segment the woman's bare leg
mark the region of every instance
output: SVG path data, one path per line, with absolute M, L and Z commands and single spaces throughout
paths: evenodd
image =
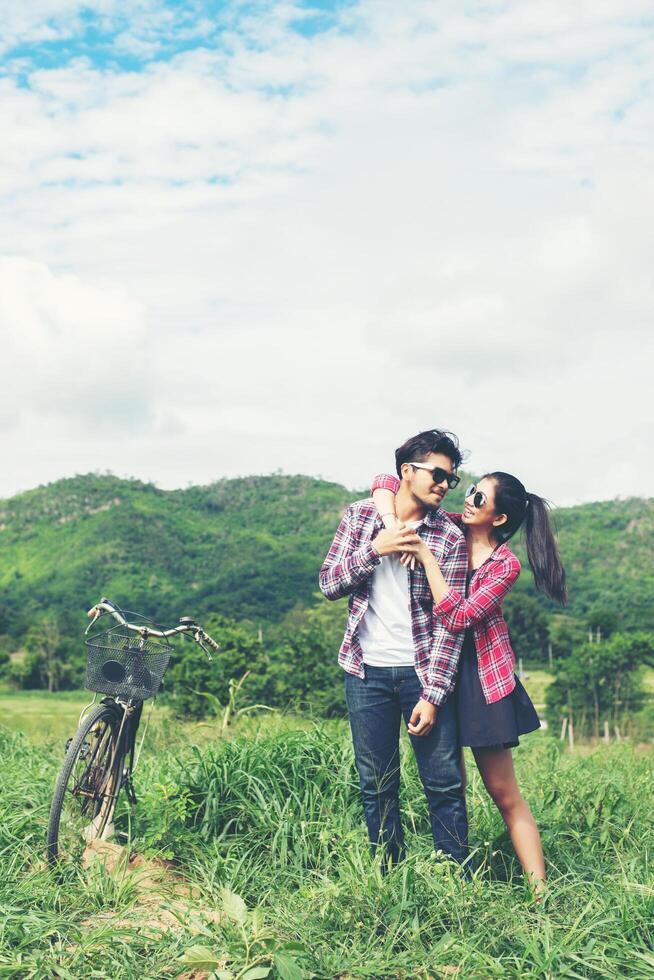
M 500 812 L 508 829 L 516 854 L 536 893 L 540 892 L 546 877 L 543 853 L 538 828 L 528 805 L 521 795 L 516 779 L 511 749 L 485 748 L 472 748 L 475 760 L 485 786 Z

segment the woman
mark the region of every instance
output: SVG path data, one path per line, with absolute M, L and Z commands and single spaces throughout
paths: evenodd
M 463 514 L 447 514 L 465 533 L 468 555 L 467 597 L 450 588 L 434 557 L 422 540 L 408 547 L 406 552 L 422 563 L 434 600 L 434 610 L 451 632 L 465 632 L 456 690 L 461 744 L 470 747 L 487 790 L 500 811 L 509 832 L 517 856 L 537 896 L 541 892 L 545 879 L 544 859 L 538 828 L 516 781 L 511 751 L 519 742 L 519 736 L 541 727 L 535 709 L 514 671 L 515 660 L 500 606 L 520 575 L 520 563 L 506 542 L 525 524 L 527 552 L 537 588 L 562 605 L 566 600 L 566 580 L 550 522 L 547 503 L 540 497 L 527 491 L 517 478 L 501 471 L 488 474 L 467 490 Z M 379 476 L 373 483 L 373 498 L 386 526 L 395 525 L 394 496 L 400 484 L 394 476 Z

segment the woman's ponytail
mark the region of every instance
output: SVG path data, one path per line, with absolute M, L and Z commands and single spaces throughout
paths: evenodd
M 566 575 L 560 559 L 558 548 L 550 518 L 548 502 L 536 494 L 528 493 L 523 485 L 516 477 L 501 471 L 485 475 L 495 481 L 495 512 L 507 515 L 507 522 L 496 531 L 500 540 L 508 541 L 524 523 L 527 553 L 537 589 L 561 604 L 565 604 L 567 600 Z
M 527 493 L 527 502 L 525 518 L 525 533 L 527 552 L 537 588 L 559 603 L 565 604 L 567 600 L 566 573 L 561 562 L 557 543 L 552 526 L 549 511 L 549 503 L 534 493 Z

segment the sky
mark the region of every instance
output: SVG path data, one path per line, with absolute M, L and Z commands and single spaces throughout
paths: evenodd
M 2 346 L 0 495 L 6 496 L 67 475 L 108 470 L 171 488 L 253 473 L 305 473 L 361 488 L 374 473 L 392 468 L 394 447 L 424 428 L 440 427 L 458 433 L 470 471 L 507 470 L 558 505 L 633 495 L 652 496 L 654 464 L 651 452 L 654 288 L 654 12 L 650 0 L 452 0 L 257 2 L 131 0 L 0 0 L 0 335 Z

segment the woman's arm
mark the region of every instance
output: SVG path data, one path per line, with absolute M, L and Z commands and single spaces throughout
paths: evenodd
M 407 551 L 413 552 L 423 565 L 434 599 L 434 612 L 451 632 L 461 632 L 478 622 L 483 621 L 499 608 L 520 574 L 520 563 L 513 554 L 499 561 L 492 561 L 492 574 L 485 577 L 480 587 L 468 599 L 449 585 L 443 575 L 439 565 L 429 549 L 422 543 L 414 546 L 407 547 Z
M 372 498 L 378 510 L 385 527 L 390 528 L 396 526 L 398 519 L 395 513 L 395 496 L 399 487 L 399 481 L 396 477 L 386 474 L 380 474 L 374 478 L 371 489 Z

